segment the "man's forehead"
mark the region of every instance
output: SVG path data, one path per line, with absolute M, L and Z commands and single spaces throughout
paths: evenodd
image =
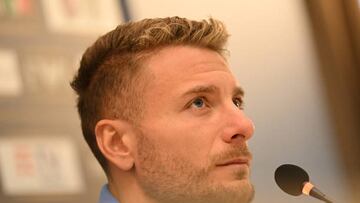
M 223 56 L 213 50 L 202 48 L 187 46 L 172 46 L 163 48 L 150 57 L 144 64 L 146 67 L 157 80 L 166 79 L 186 77 L 190 76 L 194 74 L 207 72 L 212 71 L 222 71 L 230 73 L 232 72 L 229 69 L 226 61 Z
M 177 46 L 173 47 L 168 47 L 158 51 L 145 62 L 146 69 L 148 70 L 151 77 L 147 86 L 153 94 L 167 94 L 176 89 L 182 92 L 187 90 L 196 86 L 207 86 L 211 85 L 220 86 L 226 85 L 231 88 L 238 89 L 238 82 L 231 72 L 225 59 L 218 53 L 214 51 L 202 48 L 198 48 L 189 46 Z

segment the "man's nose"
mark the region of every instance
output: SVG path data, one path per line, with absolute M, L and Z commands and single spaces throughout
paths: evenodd
M 254 125 L 251 119 L 245 115 L 244 111 L 240 109 L 234 108 L 233 109 L 226 111 L 229 112 L 224 115 L 225 127 L 223 133 L 222 138 L 226 143 L 237 144 L 244 144 L 244 142 L 251 138 L 254 133 Z

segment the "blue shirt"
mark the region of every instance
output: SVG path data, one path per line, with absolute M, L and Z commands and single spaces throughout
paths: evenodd
M 101 190 L 99 201 L 99 203 L 119 203 L 114 197 L 109 190 L 108 186 L 107 184 L 103 186 Z

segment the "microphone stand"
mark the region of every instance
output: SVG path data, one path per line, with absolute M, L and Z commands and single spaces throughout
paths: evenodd
M 325 194 L 323 194 L 320 190 L 315 187 L 314 187 L 310 190 L 309 195 L 310 196 L 311 196 L 318 199 L 323 201 L 327 203 L 333 203 L 332 201 L 327 198 Z

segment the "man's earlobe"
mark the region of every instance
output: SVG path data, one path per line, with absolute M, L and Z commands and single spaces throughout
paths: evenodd
M 96 124 L 95 131 L 97 144 L 100 150 L 106 159 L 118 168 L 125 171 L 132 169 L 134 165 L 133 149 L 134 143 L 134 138 L 131 134 L 131 129 L 126 121 L 116 120 L 109 120 L 105 119 L 100 121 Z

